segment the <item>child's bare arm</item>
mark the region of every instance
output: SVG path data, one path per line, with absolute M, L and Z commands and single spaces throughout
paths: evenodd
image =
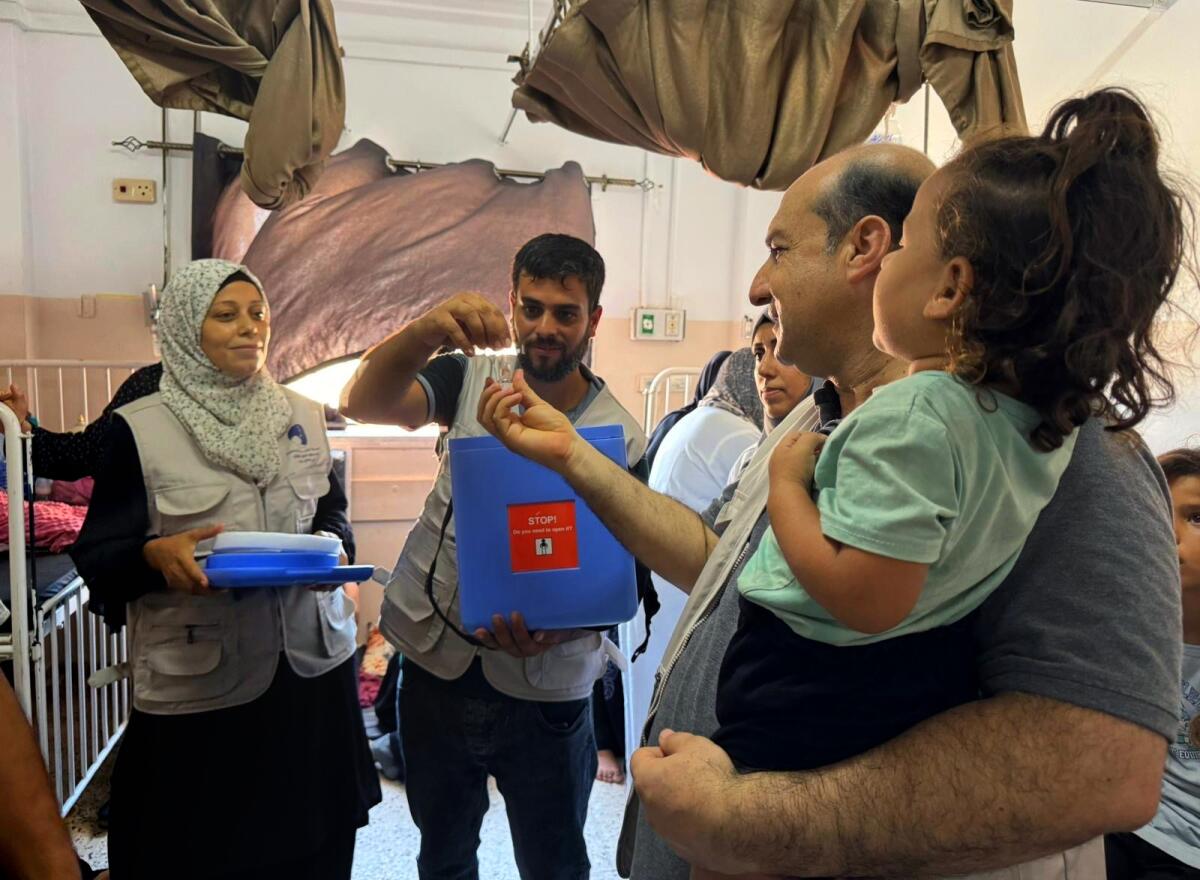
M 789 568 L 811 597 L 843 624 L 859 632 L 879 633 L 898 625 L 913 609 L 926 580 L 929 565 L 902 561 L 845 546 L 826 537 L 821 530 L 820 512 L 810 497 L 816 458 L 826 438 L 816 434 L 797 434 L 783 440 L 774 451 L 770 463 L 770 488 L 768 509 L 771 525 Z

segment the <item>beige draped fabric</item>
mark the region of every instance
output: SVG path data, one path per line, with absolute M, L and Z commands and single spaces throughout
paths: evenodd
M 1026 122 L 1013 49 L 1012 0 L 925 0 L 926 32 L 920 52 L 920 64 L 925 77 L 944 103 L 961 138 L 965 141 L 995 133 L 1025 133 Z
M 512 103 L 533 121 L 548 121 L 587 136 L 696 160 L 717 177 L 765 189 L 783 189 L 815 162 L 868 137 L 893 102 L 908 100 L 927 79 L 944 101 L 962 138 L 1001 129 L 1024 131 L 1025 119 L 1012 49 L 1011 0 L 612 0 L 573 1 L 565 19 L 553 32 L 530 68 L 518 75 Z
M 219 199 L 212 234 L 214 254 L 240 257 L 263 283 L 271 305 L 273 326 L 268 366 L 280 382 L 326 363 L 360 353 L 455 292 L 476 291 L 507 312 L 512 258 L 525 241 L 546 232 L 561 232 L 594 242 L 591 194 L 580 166 L 572 162 L 546 172 L 545 179 L 532 184 L 499 178 L 491 162 L 472 160 L 412 174 L 388 170 L 383 147 L 365 139 L 331 158 L 325 175 L 306 199 L 270 215 L 259 229 L 255 210 L 230 186 Z
M 262 229 L 269 224 L 287 223 L 292 214 L 307 212 L 317 205 L 355 189 L 381 180 L 407 176 L 408 171 L 394 171 L 386 164 L 387 152 L 378 144 L 365 139 L 357 142 L 350 148 L 331 156 L 320 179 L 303 201 L 276 212 L 266 211 L 250 202 L 234 180 L 220 193 L 211 217 L 211 256 L 241 263 L 245 262 L 247 253 Z M 193 198 L 197 197 L 194 177 Z
M 249 121 L 241 183 L 248 197 L 264 208 L 278 208 L 305 196 L 321 173 L 325 159 L 335 148 L 343 128 L 345 107 L 344 80 L 331 0 L 81 0 L 94 21 L 151 100 L 162 107 L 217 112 Z

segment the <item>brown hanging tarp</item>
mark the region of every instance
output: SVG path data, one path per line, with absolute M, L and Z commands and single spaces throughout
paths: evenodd
M 320 175 L 325 159 L 337 145 L 344 123 L 345 95 L 343 74 L 331 0 L 81 0 L 95 22 L 152 102 L 163 107 L 220 113 L 249 121 L 241 179 L 244 191 L 258 206 L 277 208 L 305 196 Z
M 274 214 L 257 206 L 246 197 L 237 180 L 241 162 L 240 157 L 235 159 L 233 172 L 220 182 L 202 173 L 202 162 L 211 155 L 212 149 L 200 150 L 205 141 L 218 142 L 197 134 L 193 155 L 193 258 L 214 257 L 238 263 L 244 262 L 248 249 Z M 393 170 L 387 165 L 387 152 L 376 143 L 364 139 L 330 158 L 322 175 L 305 199 L 305 204 L 331 197 L 365 184 L 407 172 Z M 200 222 L 207 226 L 209 248 L 203 251 L 204 240 L 197 239 L 198 219 L 195 215 L 196 203 L 201 200 L 211 204 L 209 214 Z M 299 205 L 283 209 L 284 213 Z
M 272 308 L 272 338 L 268 363 L 276 379 L 287 380 L 328 362 L 358 354 L 455 292 L 477 291 L 507 311 L 512 259 L 521 245 L 544 232 L 561 232 L 594 242 L 594 229 L 590 193 L 581 168 L 573 162 L 548 172 L 540 183 L 522 183 L 498 178 L 492 164 L 477 159 L 413 174 L 388 172 L 383 149 L 370 141 L 360 141 L 351 149 L 332 157 L 326 174 L 309 197 L 268 217 L 242 260 L 263 282 Z M 224 235 L 225 223 L 240 229 L 251 221 L 244 208 L 218 214 L 213 231 L 214 249 L 237 238 Z
M 611 0 L 575 1 L 527 70 L 518 75 L 512 103 L 533 121 L 550 122 L 591 137 L 696 160 L 719 178 L 765 189 L 784 189 L 813 164 L 845 147 L 865 141 L 893 102 L 908 100 L 926 79 L 937 90 L 962 138 L 1000 131 L 1025 131 L 1025 118 L 1012 48 L 1011 0 Z

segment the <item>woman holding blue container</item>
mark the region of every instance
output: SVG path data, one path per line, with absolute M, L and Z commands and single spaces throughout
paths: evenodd
M 195 554 L 220 533 L 264 532 L 335 537 L 353 555 L 345 494 L 333 473 L 321 406 L 277 385 L 265 369 L 271 314 L 259 281 L 243 267 L 219 260 L 201 260 L 180 269 L 164 291 L 159 326 L 164 372 L 158 392 L 119 409 L 86 522 L 72 556 L 111 625 L 127 625 L 133 709 L 113 774 L 109 840 L 110 869 L 122 879 L 282 877 L 333 880 L 350 877 L 355 835 L 381 795 L 356 700 L 354 607 L 340 587 L 290 586 L 216 590 Z

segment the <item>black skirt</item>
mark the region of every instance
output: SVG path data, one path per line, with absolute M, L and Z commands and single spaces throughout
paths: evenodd
M 314 679 L 299 678 L 281 655 L 275 677 L 267 691 L 252 703 L 221 710 L 185 715 L 151 715 L 134 710 L 122 741 L 113 774 L 109 834 L 109 860 L 113 875 L 123 878 L 208 878 L 270 867 L 323 851 L 368 821 L 368 810 L 382 799 L 378 779 L 365 736 L 353 659 Z

